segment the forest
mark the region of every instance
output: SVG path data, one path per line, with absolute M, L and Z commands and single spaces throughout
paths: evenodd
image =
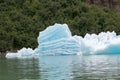
M 110 9 L 105 7 L 102 7 L 102 8 L 95 5 L 92 5 L 85 3 L 85 0 L 0 0 L 0 52 L 3 53 L 7 51 L 15 51 L 20 49 L 23 47 L 30 47 L 34 49 L 38 45 L 37 42 L 37 38 L 39 34 L 39 32 L 43 30 L 50 25 L 57 23 L 63 24 L 64 23 L 68 24 L 69 27 L 72 33 L 72 35 L 80 35 L 84 37 L 85 34 L 88 33 L 95 33 L 97 34 L 103 31 L 114 31 L 118 34 L 120 34 L 120 13 L 116 12 L 114 9 Z

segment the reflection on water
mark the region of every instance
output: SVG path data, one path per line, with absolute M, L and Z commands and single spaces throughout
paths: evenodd
M 0 80 L 120 80 L 120 55 L 92 55 L 88 56 L 42 56 L 38 59 L 1 59 L 0 62 Z
M 0 80 L 39 80 L 40 79 L 39 66 L 38 65 L 39 61 L 36 59 L 3 59 L 1 60 L 0 61 Z
M 40 57 L 41 67 L 41 74 L 42 79 L 55 80 L 120 80 L 120 55 L 92 55 L 88 56 L 45 56 L 41 58 Z
M 74 75 L 73 80 L 120 80 L 120 55 L 108 55 L 110 56 L 106 55 L 99 55 L 95 56 L 96 55 L 92 56 L 79 57 L 79 61 L 75 61 L 78 59 L 75 59 L 73 66 L 74 66 L 72 70 L 73 75 L 73 77 Z

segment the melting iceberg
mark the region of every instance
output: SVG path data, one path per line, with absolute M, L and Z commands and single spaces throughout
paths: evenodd
M 119 54 L 120 52 L 120 35 L 116 35 L 116 33 L 114 32 L 102 32 L 97 35 L 95 34 L 86 34 L 84 38 L 80 36 L 74 35 L 76 36 L 72 36 L 67 24 L 56 24 L 52 26 L 50 26 L 43 31 L 39 33 L 38 40 L 38 47 L 34 50 L 33 50 L 30 48 L 26 49 L 26 48 L 21 49 L 17 54 L 15 54 L 13 55 L 18 57 L 24 56 L 28 56 L 45 55 L 71 55 L 78 54 L 76 55 L 87 54 Z M 5 57 L 14 56 L 12 55 L 14 54 L 7 54 L 7 56 Z

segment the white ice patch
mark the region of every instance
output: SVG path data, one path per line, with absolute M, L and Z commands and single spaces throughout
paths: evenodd
M 15 53 L 7 53 L 6 58 L 37 58 L 38 57 L 38 53 L 37 55 L 32 48 L 21 48 L 23 49 L 19 50 Z

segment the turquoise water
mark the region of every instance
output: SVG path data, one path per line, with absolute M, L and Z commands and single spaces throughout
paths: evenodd
M 42 56 L 38 59 L 4 59 L 0 59 L 0 80 L 120 80 L 120 55 L 91 55 L 87 56 Z

